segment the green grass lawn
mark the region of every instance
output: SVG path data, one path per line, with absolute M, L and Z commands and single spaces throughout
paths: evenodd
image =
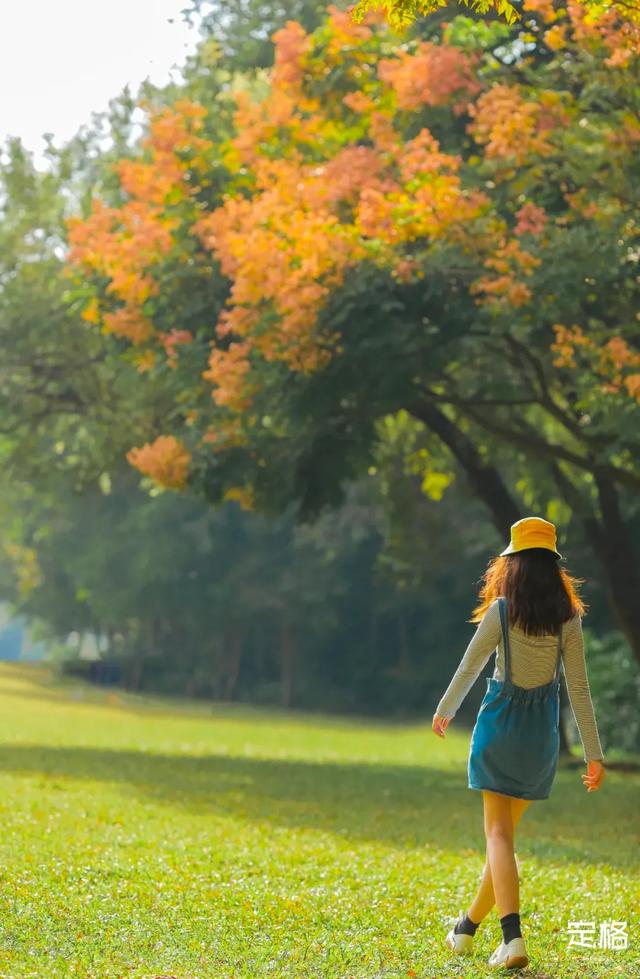
M 429 717 L 419 725 L 399 725 L 222 705 L 215 706 L 101 691 L 72 680 L 57 681 L 42 664 L 0 664 L 1 914 L 0 976 L 14 979 L 68 977 L 199 977 L 473 977 L 498 974 L 485 965 L 501 936 L 496 908 L 477 929 L 474 959 L 454 958 L 443 945 L 447 917 L 468 906 L 485 861 L 481 793 L 467 789 L 466 763 L 470 731 L 452 724 L 443 740 L 431 733 Z M 532 965 L 520 977 L 640 977 L 640 774 L 610 770 L 601 791 L 586 793 L 580 778 L 583 766 L 559 768 L 550 799 L 533 803 L 518 827 L 516 849 L 521 866 L 521 917 Z M 600 926 L 613 920 L 627 922 L 628 948 L 612 949 L 599 945 Z M 569 920 L 593 923 L 592 947 L 570 946 Z

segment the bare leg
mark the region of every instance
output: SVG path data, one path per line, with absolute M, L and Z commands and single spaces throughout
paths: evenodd
M 519 912 L 519 882 L 513 847 L 514 830 L 512 821 L 509 797 L 490 791 L 483 791 L 484 809 L 484 827 L 487 844 L 487 855 L 490 866 L 496 905 L 500 917 L 510 913 Z
M 471 921 L 475 923 L 480 923 L 491 910 L 495 903 L 495 898 L 487 848 L 485 862 L 483 869 L 481 882 L 474 898 L 468 909 L 467 914 Z
M 486 860 L 484 865 L 481 882 L 477 892 L 467 912 L 469 919 L 475 923 L 479 923 L 492 909 L 496 901 L 494 890 L 489 853 L 489 845 L 487 840 Z M 512 832 L 512 838 L 515 833 L 515 829 L 524 812 L 531 804 L 531 800 L 524 800 L 509 798 L 509 804 Z M 487 822 L 485 802 L 485 831 Z M 508 911 L 500 914 L 508 913 Z

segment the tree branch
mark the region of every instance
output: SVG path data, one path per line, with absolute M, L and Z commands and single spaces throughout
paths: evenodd
M 406 410 L 439 436 L 463 468 L 474 494 L 485 503 L 493 518 L 494 525 L 501 536 L 508 537 L 511 525 L 522 516 L 518 503 L 510 494 L 497 468 L 482 457 L 472 440 L 432 401 L 426 399 L 405 405 Z
M 584 457 L 563 446 L 540 437 L 530 429 L 514 429 L 501 423 L 491 415 L 478 413 L 473 409 L 473 401 L 464 405 L 468 416 L 481 427 L 513 444 L 529 449 L 542 457 L 562 459 L 591 474 L 598 462 L 590 455 Z M 614 466 L 609 463 L 600 464 L 602 471 L 617 483 L 636 491 L 640 488 L 640 474 Z M 439 395 L 427 389 L 424 393 L 426 399 L 455 404 L 455 400 L 448 394 Z

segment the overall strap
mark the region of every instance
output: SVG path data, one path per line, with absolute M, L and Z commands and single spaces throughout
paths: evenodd
M 559 628 L 558 636 L 557 651 L 556 667 L 554 677 L 555 681 L 559 678 L 561 661 L 562 637 L 562 622 Z
M 502 631 L 505 662 L 505 679 L 510 679 L 510 652 L 508 632 L 508 616 L 506 599 L 503 597 L 499 597 L 498 600 L 501 623 Z

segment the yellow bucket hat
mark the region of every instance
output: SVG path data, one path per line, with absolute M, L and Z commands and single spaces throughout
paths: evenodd
M 511 537 L 510 544 L 501 552 L 501 556 L 532 548 L 543 548 L 552 551 L 556 557 L 561 559 L 562 555 L 556 550 L 556 529 L 554 524 L 542 518 L 536 517 L 525 517 L 511 525 Z

